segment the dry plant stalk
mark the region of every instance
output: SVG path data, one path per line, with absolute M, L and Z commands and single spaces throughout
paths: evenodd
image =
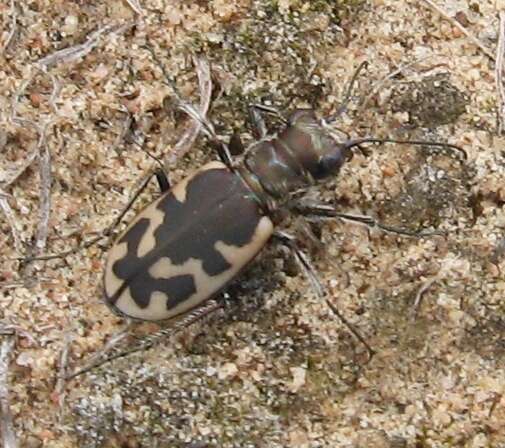
M 17 31 L 17 11 L 15 3 L 15 0 L 11 0 L 10 4 L 11 26 L 11 27 L 4 44 L 2 48 L 3 53 L 7 52 L 8 49 L 12 42 L 15 35 Z
M 423 0 L 429 7 L 435 11 L 442 17 L 450 22 L 454 26 L 457 28 L 469 39 L 486 55 L 492 60 L 494 61 L 495 57 L 491 50 L 488 48 L 455 19 L 448 14 L 444 9 L 440 7 L 430 0 Z
M 13 425 L 13 419 L 10 406 L 8 380 L 8 376 L 10 356 L 15 344 L 15 336 L 6 336 L 0 347 L 0 426 L 3 445 L 4 448 L 17 448 L 18 446 Z
M 498 110 L 498 122 L 497 131 L 498 135 L 503 135 L 505 124 L 505 91 L 503 83 L 504 58 L 505 46 L 505 11 L 499 11 L 499 38 L 496 53 L 495 80 L 499 99 Z
M 204 117 L 207 115 L 210 105 L 212 90 L 212 86 L 210 69 L 210 65 L 207 59 L 199 57 L 195 57 L 194 60 L 198 77 L 200 94 L 200 103 L 199 112 Z M 190 150 L 199 134 L 202 129 L 202 125 L 200 120 L 193 118 L 189 126 L 178 141 L 170 158 L 169 162 L 172 163 L 185 154 Z
M 139 15 L 142 16 L 144 15 L 144 12 L 138 0 L 126 0 L 128 4 L 132 9 L 135 12 Z
M 49 148 L 45 144 L 38 158 L 39 162 L 40 188 L 39 211 L 39 221 L 37 227 L 35 246 L 35 250 L 38 252 L 44 249 L 46 245 L 48 233 L 48 224 L 50 215 L 51 201 L 51 158 Z
M 45 70 L 54 65 L 61 63 L 68 63 L 76 60 L 90 53 L 99 43 L 101 36 L 107 33 L 121 34 L 134 25 L 130 23 L 120 26 L 115 23 L 105 26 L 90 34 L 84 43 L 63 49 L 42 58 L 37 62 L 38 66 Z
M 0 189 L 0 208 L 2 211 L 10 228 L 14 243 L 15 248 L 18 253 L 21 253 L 22 249 L 23 243 L 17 224 L 17 220 L 15 215 L 7 200 L 8 195 Z

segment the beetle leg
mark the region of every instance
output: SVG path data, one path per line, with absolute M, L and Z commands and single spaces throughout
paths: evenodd
M 161 192 L 163 193 L 169 190 L 170 188 L 170 183 L 167 174 L 162 169 L 158 169 L 154 172 L 154 176 L 155 175 Z
M 167 176 L 163 170 L 158 169 L 149 173 L 142 182 L 140 186 L 127 204 L 113 222 L 98 235 L 82 244 L 68 250 L 55 254 L 51 254 L 34 257 L 29 257 L 19 258 L 18 260 L 24 263 L 29 263 L 33 261 L 46 261 L 56 259 L 64 258 L 83 249 L 90 247 L 98 242 L 105 237 L 109 237 L 125 215 L 131 208 L 140 195 L 145 189 L 151 180 L 153 176 L 156 176 L 161 192 L 165 192 L 171 187 Z
M 336 306 L 327 298 L 327 294 L 324 287 L 319 279 L 315 270 L 308 256 L 301 250 L 299 248 L 295 237 L 283 231 L 275 231 L 273 234 L 273 238 L 277 239 L 282 244 L 286 246 L 293 254 L 297 262 L 300 266 L 319 299 L 323 299 L 331 310 L 349 330 L 365 347 L 368 353 L 368 358 L 367 363 L 371 360 L 375 352 L 370 346 L 364 338 L 344 316 L 340 312 Z
M 265 122 L 261 113 L 264 110 L 261 105 L 253 104 L 248 107 L 249 116 L 249 120 L 251 124 L 254 138 L 258 140 L 265 138 L 268 132 Z
M 202 305 L 190 311 L 177 320 L 169 327 L 161 330 L 151 335 L 143 337 L 134 346 L 122 351 L 118 351 L 114 353 L 100 352 L 92 358 L 91 362 L 81 368 L 76 370 L 65 377 L 66 380 L 70 380 L 112 361 L 132 354 L 152 348 L 168 338 L 173 337 L 181 332 L 196 322 L 201 320 L 222 307 L 222 303 L 216 300 L 210 299 Z
M 238 132 L 234 132 L 231 137 L 228 145 L 231 155 L 235 156 L 238 155 L 242 154 L 246 151 L 239 133 Z
M 102 234 L 98 239 L 100 239 L 105 236 L 110 236 L 112 232 L 115 228 L 121 221 L 125 215 L 131 208 L 135 202 L 145 189 L 153 177 L 154 176 L 156 177 L 161 191 L 163 193 L 167 191 L 170 187 L 170 185 L 167 174 L 163 170 L 159 168 L 149 173 L 142 182 L 140 186 L 124 208 L 123 209 L 110 226 L 105 229 Z M 88 243 L 85 244 L 88 246 Z
M 366 225 L 371 228 L 377 228 L 389 233 L 393 233 L 405 236 L 414 237 L 424 237 L 436 235 L 444 235 L 445 233 L 438 230 L 414 231 L 380 223 L 374 218 L 368 215 L 361 215 L 344 213 L 337 211 L 334 207 L 324 204 L 308 205 L 298 202 L 292 206 L 292 210 L 305 216 L 305 217 L 324 218 L 338 218 L 343 220 L 356 222 Z
M 249 104 L 249 116 L 252 123 L 254 132 L 257 139 L 261 139 L 265 137 L 268 132 L 265 123 L 261 114 L 262 113 L 268 114 L 274 116 L 279 120 L 285 125 L 289 125 L 289 121 L 277 108 L 260 104 Z

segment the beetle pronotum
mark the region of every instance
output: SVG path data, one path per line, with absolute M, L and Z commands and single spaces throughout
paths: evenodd
M 307 205 L 299 201 L 300 192 L 337 174 L 354 149 L 365 143 L 403 143 L 444 147 L 466 156 L 461 148 L 447 143 L 382 139 L 368 137 L 338 142 L 330 122 L 318 118 L 313 109 L 297 109 L 286 120 L 278 111 L 260 106 L 251 107 L 256 140 L 246 150 L 238 140 L 233 144 L 244 152 L 239 160 L 233 161 L 228 146 L 216 134 L 211 123 L 179 98 L 181 108 L 200 122 L 216 148 L 221 160 L 208 163 L 171 188 L 164 173 L 156 173 L 163 194 L 139 213 L 118 238 L 108 254 L 104 277 L 105 302 L 117 313 L 133 319 L 159 321 L 182 317 L 174 326 L 157 334 L 156 338 L 167 333 L 172 334 L 220 307 L 212 298 L 228 284 L 256 256 L 271 237 L 275 237 L 291 249 L 320 296 L 325 294 L 306 256 L 298 249 L 295 238 L 285 233 L 273 230 L 277 212 L 282 209 L 307 215 L 343 218 L 377 226 L 388 231 L 410 235 L 415 233 L 382 225 L 369 217 L 344 214 L 325 204 Z M 276 135 L 268 136 L 260 111 L 277 114 L 286 125 Z M 143 345 L 109 357 L 93 367 L 118 357 L 153 345 L 154 339 L 149 340 Z M 87 367 L 68 376 L 72 377 L 91 369 Z M 333 311 L 338 313 L 334 306 L 326 299 Z

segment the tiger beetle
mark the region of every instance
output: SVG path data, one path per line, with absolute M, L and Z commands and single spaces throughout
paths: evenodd
M 415 232 L 379 224 L 373 217 L 341 213 L 330 205 L 304 202 L 302 193 L 310 188 L 336 176 L 355 150 L 367 143 L 388 143 L 421 145 L 447 148 L 461 160 L 467 159 L 465 151 L 457 146 L 441 142 L 409 141 L 368 137 L 340 141 L 333 126 L 336 116 L 325 120 L 317 117 L 314 109 L 297 109 L 287 117 L 273 108 L 257 105 L 249 106 L 255 141 L 245 149 L 238 137 L 228 145 L 217 135 L 211 122 L 195 108 L 183 100 L 173 87 L 181 109 L 198 121 L 220 159 L 206 164 L 172 187 L 162 169 L 155 172 L 162 194 L 136 216 L 110 249 L 106 263 L 104 277 L 105 302 L 117 314 L 134 320 L 161 321 L 177 318 L 171 327 L 160 331 L 139 344 L 120 353 L 113 354 L 67 376 L 72 378 L 113 359 L 151 347 L 162 338 L 176 333 L 222 306 L 215 298 L 259 253 L 269 240 L 276 240 L 289 248 L 317 293 L 366 347 L 371 358 L 373 350 L 345 319 L 327 297 L 307 255 L 300 249 L 295 237 L 276 228 L 279 211 L 314 217 L 339 218 L 375 226 L 386 231 L 409 236 L 427 236 L 437 232 Z M 283 127 L 277 134 L 268 135 L 263 114 L 273 114 L 282 121 Z M 231 154 L 242 153 L 235 161 Z M 357 72 L 349 84 L 351 89 Z

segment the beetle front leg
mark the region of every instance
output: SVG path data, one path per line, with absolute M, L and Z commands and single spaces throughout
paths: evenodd
M 116 218 L 111 225 L 104 230 L 102 235 L 100 238 L 104 236 L 109 236 L 115 228 L 121 221 L 125 215 L 131 208 L 140 195 L 142 194 L 153 177 L 156 177 L 161 193 L 164 193 L 170 189 L 170 183 L 167 175 L 163 169 L 159 168 L 150 172 L 145 178 L 142 182 L 140 186 L 132 197 L 128 202 L 121 212 Z
M 160 169 L 158 169 L 153 173 L 156 177 L 161 193 L 163 193 L 169 190 L 171 186 L 167 175 L 164 170 Z
M 280 231 L 275 231 L 273 234 L 273 238 L 288 248 L 292 253 L 307 279 L 308 279 L 318 298 L 323 299 L 331 310 L 338 318 L 349 330 L 364 346 L 368 353 L 368 357 L 367 364 L 371 360 L 375 352 L 363 337 L 346 318 L 342 315 L 338 309 L 328 298 L 324 287 L 319 279 L 317 274 L 308 256 L 303 251 L 299 249 L 296 238 L 288 233 Z
M 162 194 L 170 189 L 170 183 L 167 174 L 161 169 L 156 169 L 148 174 L 142 182 L 140 186 L 126 205 L 113 222 L 100 233 L 100 234 L 78 246 L 63 252 L 56 254 L 43 255 L 35 257 L 19 258 L 22 263 L 29 263 L 33 261 L 45 261 L 63 258 L 80 250 L 90 247 L 98 242 L 105 237 L 110 237 L 113 231 L 119 224 L 123 218 L 133 205 L 140 195 L 145 189 L 151 180 L 155 175 Z
M 364 215 L 344 213 L 338 211 L 332 206 L 325 204 L 319 204 L 315 205 L 305 204 L 301 202 L 297 202 L 291 206 L 292 210 L 306 217 L 321 218 L 325 218 L 329 219 L 334 218 L 360 223 L 372 228 L 378 228 L 385 232 L 398 234 L 400 235 L 412 237 L 424 237 L 436 235 L 444 235 L 445 233 L 437 230 L 421 231 L 413 231 L 383 224 L 379 222 L 374 218 L 368 215 Z
M 266 136 L 268 132 L 265 121 L 261 113 L 263 109 L 258 105 L 253 104 L 248 106 L 249 120 L 251 124 L 252 129 L 254 138 L 258 140 L 262 139 Z

